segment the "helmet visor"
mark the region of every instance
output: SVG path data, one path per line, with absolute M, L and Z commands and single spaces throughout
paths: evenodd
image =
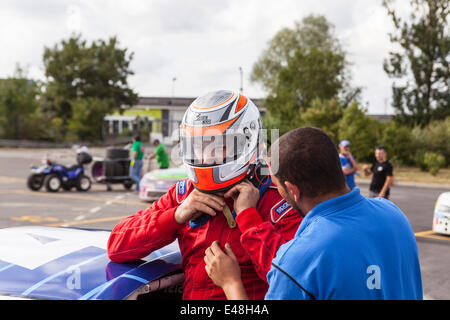
M 247 143 L 245 135 L 237 133 L 228 133 L 213 135 L 197 135 L 199 136 L 186 135 L 182 130 L 181 137 L 182 156 L 185 163 L 195 166 L 208 167 L 233 162 L 237 161 L 239 157 L 244 151 L 247 145 Z

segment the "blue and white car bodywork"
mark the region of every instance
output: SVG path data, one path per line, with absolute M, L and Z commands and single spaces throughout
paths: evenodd
M 433 231 L 439 233 L 443 234 L 450 235 L 450 192 L 443 192 L 438 198 L 436 202 L 434 210 L 433 225 Z
M 106 246 L 110 231 L 66 228 L 40 227 L 29 226 L 0 229 L 0 299 L 29 299 L 108 300 L 134 299 L 146 297 L 151 299 L 151 294 L 158 292 L 164 296 L 164 290 L 174 298 L 174 290 L 178 290 L 177 294 L 181 297 L 179 286 L 184 281 L 184 276 L 181 270 L 181 256 L 177 242 L 171 244 L 152 253 L 144 259 L 131 263 L 120 264 L 112 262 L 107 255 Z

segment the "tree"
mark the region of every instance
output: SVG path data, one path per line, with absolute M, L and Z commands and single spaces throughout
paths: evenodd
M 130 63 L 133 57 L 133 53 L 128 54 L 127 49 L 119 49 L 117 38 L 113 37 L 106 41 L 102 40 L 94 41 L 88 46 L 85 40 L 82 40 L 80 34 L 65 40 L 51 48 L 45 48 L 43 57 L 47 80 L 46 89 L 47 108 L 62 120 L 62 133 L 65 138 L 69 124 L 72 129 L 84 126 L 83 133 L 87 128 L 82 124 L 73 124 L 79 117 L 72 118 L 78 111 L 74 110 L 74 106 L 82 108 L 89 106 L 93 107 L 98 113 L 95 117 L 101 119 L 108 113 L 119 109 L 121 105 L 134 105 L 137 101 L 137 96 L 128 85 L 128 77 L 134 73 L 130 68 Z M 102 123 L 92 123 L 90 136 L 97 136 Z M 100 102 L 100 106 L 96 108 L 92 105 L 93 101 Z M 104 101 L 108 101 L 108 108 L 105 107 Z M 87 99 L 84 103 L 79 99 Z
M 316 99 L 312 101 L 310 108 L 300 114 L 300 118 L 303 124 L 305 125 L 317 127 L 323 129 L 333 140 L 337 145 L 338 139 L 339 123 L 342 118 L 344 109 L 339 103 L 336 99 L 332 99 L 323 101 L 319 99 Z
M 413 150 L 419 158 L 427 152 L 432 152 L 440 154 L 444 156 L 447 164 L 450 164 L 450 115 L 444 120 L 439 121 L 435 120 L 431 121 L 426 127 L 422 128 L 418 126 L 412 129 L 411 132 L 413 143 Z
M 278 76 L 281 70 L 285 68 L 290 60 L 294 57 L 298 50 L 306 50 L 310 48 L 315 48 L 319 50 L 327 50 L 335 52 L 343 56 L 343 53 L 339 43 L 332 33 L 333 27 L 324 16 L 319 16 L 309 15 L 300 22 L 296 21 L 293 29 L 285 28 L 281 30 L 269 41 L 268 46 L 263 52 L 256 63 L 254 64 L 250 78 L 251 82 L 260 83 L 265 90 L 270 94 L 275 92 L 278 84 Z
M 42 129 L 39 112 L 40 104 L 38 99 L 41 92 L 38 82 L 27 79 L 26 70 L 17 65 L 14 75 L 0 82 L 0 137 L 8 139 L 32 139 L 39 137 L 39 133 Z
M 354 89 L 349 86 L 350 75 L 345 53 L 341 48 L 339 41 L 333 34 L 333 26 L 322 16 L 311 15 L 296 23 L 294 29 L 285 28 L 276 34 L 253 67 L 250 81 L 261 84 L 268 93 L 265 103 L 267 110 L 266 116 L 271 119 L 264 123 L 271 125 L 278 125 L 281 134 L 301 125 L 300 113 L 311 107 L 314 99 L 320 99 L 324 104 L 326 100 L 335 99 L 343 108 L 358 96 L 359 89 Z
M 377 141 L 377 134 L 379 131 L 378 123 L 366 114 L 367 110 L 356 103 L 353 103 L 344 110 L 342 119 L 339 123 L 338 136 L 339 140 L 347 139 L 347 140 L 351 141 L 351 147 L 353 155 L 359 160 L 369 160 L 373 155 Z
M 380 123 L 380 125 L 377 144 L 385 147 L 388 153 L 391 160 L 395 160 L 399 164 L 414 164 L 415 150 L 412 138 L 411 129 L 394 121 L 392 121 L 385 123 Z
M 108 113 L 113 102 L 108 99 L 101 99 L 93 97 L 88 97 L 86 98 L 80 98 L 70 101 L 72 108 L 72 117 L 68 122 L 69 133 L 73 134 L 75 137 L 70 137 L 72 141 L 77 138 L 83 141 L 95 141 L 100 139 L 102 135 L 102 128 L 104 115 Z
M 443 119 L 450 114 L 450 40 L 448 20 L 450 4 L 448 0 L 411 0 L 411 11 L 408 22 L 402 19 L 393 7 L 394 0 L 383 0 L 383 4 L 392 20 L 396 30 L 389 35 L 391 42 L 399 45 L 399 51 L 389 52 L 389 58 L 384 60 L 384 70 L 392 78 L 400 80 L 400 83 L 394 82 L 392 87 L 393 97 L 392 105 L 396 112 L 396 120 L 410 126 L 419 125 L 424 128 L 432 119 Z

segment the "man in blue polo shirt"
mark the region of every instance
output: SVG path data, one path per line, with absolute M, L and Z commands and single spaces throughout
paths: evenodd
M 342 140 L 339 144 L 339 151 L 340 149 L 339 157 L 344 175 L 346 180 L 347 184 L 351 190 L 356 187 L 354 176 L 356 174 L 359 167 L 358 164 L 350 152 L 350 142 L 347 140 Z
M 383 198 L 369 199 L 361 195 L 359 189 L 355 188 L 351 191 L 345 182 L 338 155 L 331 139 L 320 128 L 304 127 L 290 131 L 273 144 L 279 149 L 279 163 L 277 172 L 272 172 L 272 181 L 277 184 L 280 193 L 298 213 L 305 217 L 300 225 L 294 239 L 281 246 L 272 262 L 272 267 L 267 276 L 269 288 L 265 299 L 282 299 L 286 300 L 303 299 L 423 299 L 422 285 L 417 246 L 411 225 L 402 211 L 391 202 Z M 245 299 L 247 294 L 240 283 L 239 268 L 235 268 L 236 260 L 230 244 L 225 244 L 224 252 L 216 242 L 205 251 L 206 271 L 216 285 L 222 287 L 228 299 Z M 235 196 L 243 201 L 250 196 L 240 194 Z M 270 156 L 270 166 L 276 157 Z

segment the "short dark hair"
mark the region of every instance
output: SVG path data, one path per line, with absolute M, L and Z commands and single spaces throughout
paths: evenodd
M 289 181 L 297 186 L 305 196 L 313 198 L 327 194 L 331 192 L 339 191 L 345 188 L 345 181 L 337 149 L 333 141 L 323 130 L 313 127 L 301 127 L 288 132 L 282 136 L 275 142 L 278 146 L 279 150 L 279 162 L 278 171 L 273 173 L 279 181 L 284 185 L 285 181 Z M 272 151 L 275 145 L 272 145 L 269 155 Z
M 140 136 L 137 134 L 133 136 L 133 139 L 136 141 L 141 141 Z
M 387 153 L 387 151 L 385 147 L 383 146 L 379 146 L 375 149 L 378 150 L 382 150 Z

